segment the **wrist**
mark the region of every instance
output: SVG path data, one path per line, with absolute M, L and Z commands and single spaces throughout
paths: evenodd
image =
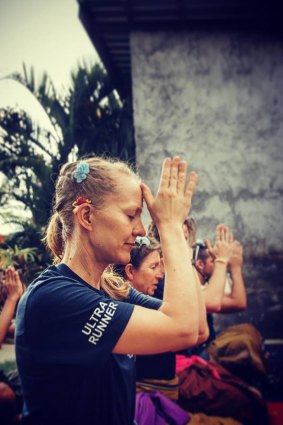
M 236 266 L 235 264 L 234 266 L 230 265 L 230 268 L 231 274 L 237 274 L 242 273 L 242 266 L 238 265 Z
M 226 267 L 228 263 L 228 258 L 223 256 L 218 256 L 220 257 L 216 257 L 214 261 L 214 263 L 221 263 L 225 265 Z
M 161 224 L 158 226 L 158 230 L 160 238 L 160 239 L 164 240 L 171 239 L 179 239 L 180 237 L 184 237 L 184 234 L 183 229 L 181 224 L 175 223 L 170 224 Z
M 9 302 L 11 304 L 16 304 L 18 301 L 20 297 L 18 296 L 8 296 L 6 300 L 6 302 Z
M 175 221 L 171 222 L 173 221 L 169 222 L 160 222 L 156 224 L 157 227 L 159 232 L 177 231 L 181 230 L 183 231 L 182 225 L 183 224 Z

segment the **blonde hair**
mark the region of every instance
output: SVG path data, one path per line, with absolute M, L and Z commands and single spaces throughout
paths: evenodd
M 86 178 L 82 182 L 78 183 L 74 177 L 74 173 L 80 160 L 64 164 L 60 171 L 55 188 L 55 194 L 53 206 L 53 213 L 48 224 L 45 237 L 43 240 L 53 257 L 54 264 L 59 263 L 63 257 L 66 241 L 72 236 L 74 225 L 73 202 L 79 197 L 85 197 L 90 199 L 95 208 L 98 209 L 104 206 L 107 195 L 112 193 L 116 193 L 119 186 L 117 174 L 120 173 L 139 179 L 131 167 L 125 163 L 118 160 L 98 157 L 91 157 L 82 159 L 89 165 L 89 171 Z M 129 284 L 114 273 L 112 269 L 108 267 L 101 276 L 101 289 L 114 299 L 121 299 L 127 297 L 129 290 Z

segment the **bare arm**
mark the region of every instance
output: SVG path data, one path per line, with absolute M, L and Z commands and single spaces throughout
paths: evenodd
M 203 293 L 206 309 L 208 313 L 220 312 L 222 305 L 228 262 L 231 256 L 232 252 L 233 235 L 229 230 L 227 226 L 223 224 L 219 224 L 216 228 L 215 239 L 215 245 L 212 247 L 209 241 L 206 241 L 210 254 L 215 258 L 214 263 L 214 268 L 208 284 L 203 289 Z
M 20 280 L 18 272 L 12 268 L 8 268 L 5 273 L 5 275 L 3 279 L 4 283 L 4 289 L 6 293 L 6 298 L 0 317 L 0 345 L 2 344 L 8 332 L 12 319 L 13 319 L 18 300 L 19 300 L 23 292 L 23 288 L 21 280 Z
M 164 160 L 159 189 L 155 200 L 147 186 L 142 185 L 143 195 L 153 220 L 157 224 L 162 246 L 166 278 L 163 303 L 160 309 L 156 311 L 135 306 L 133 313 L 124 331 L 114 349 L 115 353 L 149 354 L 170 351 L 175 351 L 195 345 L 198 339 L 199 331 L 199 308 L 196 283 L 192 264 L 188 260 L 191 256 L 182 228 L 183 222 L 191 206 L 191 202 L 198 176 L 191 172 L 187 183 L 186 178 L 187 166 L 185 161 L 181 161 L 177 156 L 172 160 L 168 159 Z
M 207 340 L 209 336 L 209 330 L 207 322 L 207 311 L 205 303 L 204 298 L 203 292 L 201 288 L 201 284 L 196 270 L 194 268 L 195 279 L 197 288 L 197 292 L 199 309 L 199 333 L 198 340 L 196 345 L 200 345 L 201 344 Z
M 221 309 L 221 313 L 229 313 L 241 311 L 247 308 L 247 298 L 245 285 L 243 277 L 242 269 L 243 263 L 243 250 L 242 246 L 238 241 L 234 241 L 233 246 L 233 252 L 229 262 L 232 281 L 232 291 L 230 295 L 224 295 L 222 299 Z

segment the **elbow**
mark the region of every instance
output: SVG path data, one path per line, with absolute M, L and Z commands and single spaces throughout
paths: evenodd
M 191 334 L 186 337 L 188 338 L 185 338 L 180 348 L 177 350 L 176 351 L 187 349 L 194 347 L 197 345 L 198 345 L 199 335 L 197 332 L 195 334 Z
M 210 333 L 209 331 L 209 327 L 207 325 L 204 330 L 201 332 L 200 332 L 198 336 L 197 345 L 204 343 L 208 338 Z
M 207 313 L 219 313 L 221 310 L 221 302 L 210 302 L 206 304 L 206 307 Z
M 186 349 L 191 348 L 204 342 L 208 339 L 209 335 L 209 328 L 206 321 L 204 325 L 200 329 L 199 322 L 196 321 L 195 325 L 191 323 L 190 326 L 187 326 L 176 333 L 174 333 L 178 335 L 175 341 L 174 348 L 170 351 L 177 351 Z
M 235 303 L 234 306 L 235 304 L 235 310 L 236 312 L 240 312 L 246 310 L 247 308 L 247 297 L 243 297 L 242 299 L 238 299 Z
M 219 303 L 220 304 L 216 304 L 214 307 L 214 311 L 215 313 L 219 313 L 221 310 L 221 304 Z
M 173 351 L 177 351 L 190 348 L 196 346 L 198 343 L 199 338 L 199 334 L 197 326 L 196 326 L 195 330 L 191 328 L 191 332 L 190 330 L 186 330 L 180 333 L 179 336 L 178 341 L 176 341 L 176 346 L 175 346 Z
M 200 323 L 198 336 L 197 345 L 204 343 L 207 340 L 209 336 L 210 332 L 206 317 L 204 317 L 202 321 Z
M 238 309 L 239 313 L 241 311 L 243 311 L 247 309 L 247 300 L 244 300 L 238 304 Z

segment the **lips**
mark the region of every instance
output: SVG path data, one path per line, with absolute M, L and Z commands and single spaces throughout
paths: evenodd
M 135 245 L 134 243 L 125 243 L 125 244 L 128 248 L 133 249 Z

